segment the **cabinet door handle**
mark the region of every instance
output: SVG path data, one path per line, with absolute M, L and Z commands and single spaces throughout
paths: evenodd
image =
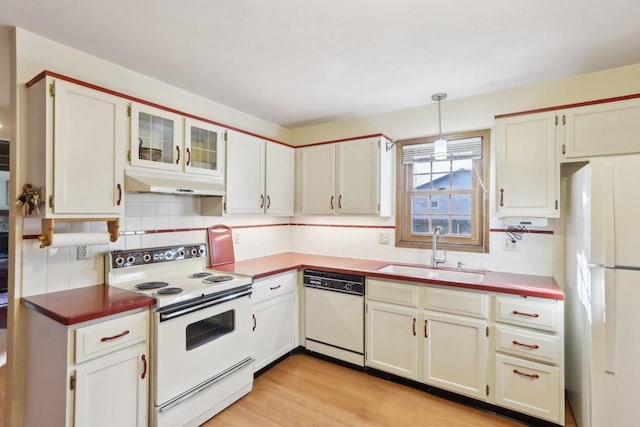
M 264 204 L 265 200 L 264 195 L 261 194 L 260 197 L 260 208 L 263 208 L 264 206 Z
M 500 189 L 500 206 L 503 207 L 504 205 L 504 189 Z
M 520 312 L 516 310 L 512 311 L 512 314 L 524 316 L 528 317 L 537 318 L 540 316 L 536 313 L 532 313 L 534 314 L 529 313 L 521 312 Z
M 342 195 L 339 195 L 338 201 L 338 205 L 339 209 L 342 209 Z
M 266 208 L 269 209 L 270 207 L 270 196 L 268 195 L 266 196 L 267 204 Z
M 511 342 L 515 345 L 516 345 L 532 349 L 537 349 L 540 347 L 537 345 L 533 344 L 533 345 L 522 343 L 519 342 L 514 340 L 514 341 Z
M 413 336 L 416 336 L 417 332 L 416 334 L 416 318 L 413 318 Z
M 333 211 L 334 207 L 334 196 L 331 196 L 330 203 L 331 208 Z
M 282 287 L 280 286 L 282 285 L 278 285 L 276 286 L 270 287 L 270 290 L 276 290 Z
M 181 156 L 180 147 L 178 146 L 176 146 L 177 154 L 177 158 L 175 163 L 178 164 L 179 164 L 180 160 L 180 154 Z
M 427 338 L 428 338 L 428 321 L 429 320 L 425 319 L 424 324 L 424 337 Z
M 535 374 L 528 374 L 520 371 L 516 369 L 513 369 L 513 373 L 515 373 L 515 374 L 527 377 L 534 379 L 538 379 L 539 377 L 539 375 Z
M 191 151 L 189 147 L 186 148 L 187 158 L 186 165 L 189 166 L 190 166 L 191 158 Z
M 122 200 L 122 186 L 119 182 L 117 185 L 118 194 L 118 198 L 116 203 L 118 207 L 119 205 L 120 207 Z
M 255 331 L 257 326 L 257 320 L 255 314 L 252 314 L 253 322 L 252 332 L 253 331 Z
M 103 342 L 105 342 L 117 339 L 125 336 L 129 334 L 130 332 L 129 330 L 125 330 L 119 334 L 113 336 L 107 337 L 102 337 L 100 341 Z
M 146 356 L 144 353 L 141 357 L 143 364 L 143 371 L 141 377 L 141 379 L 145 379 L 147 372 L 147 363 Z

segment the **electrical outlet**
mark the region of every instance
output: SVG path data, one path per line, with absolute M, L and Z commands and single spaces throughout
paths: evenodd
M 504 241 L 503 246 L 503 250 L 506 251 L 519 251 L 518 241 L 517 240 L 513 240 L 509 238 L 505 238 Z
M 79 245 L 81 246 L 77 246 L 77 260 L 87 260 L 89 259 L 88 246 L 86 245 Z
M 387 232 L 382 232 L 378 234 L 378 243 L 381 244 L 386 244 L 386 245 L 390 244 L 390 234 Z

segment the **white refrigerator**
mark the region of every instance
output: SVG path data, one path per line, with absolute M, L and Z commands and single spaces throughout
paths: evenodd
M 565 345 L 567 394 L 579 427 L 640 426 L 640 154 L 594 159 L 567 178 L 568 197 L 565 216 L 566 244 L 566 338 Z

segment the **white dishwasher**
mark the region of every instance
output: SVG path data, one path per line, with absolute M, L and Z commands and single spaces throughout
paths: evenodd
M 364 301 L 365 277 L 361 276 L 324 271 L 305 269 L 303 275 L 305 310 L 305 346 L 307 350 L 328 356 L 360 366 L 364 366 Z

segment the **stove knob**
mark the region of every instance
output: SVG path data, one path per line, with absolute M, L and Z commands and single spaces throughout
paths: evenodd
M 204 247 L 200 247 L 199 252 L 200 256 L 204 256 L 205 255 L 205 251 L 206 252 Z
M 149 253 L 145 253 L 142 258 L 144 262 L 148 262 L 151 261 L 151 255 Z
M 134 263 L 135 259 L 135 257 L 131 255 L 129 255 L 126 260 L 128 264 L 130 264 Z
M 344 289 L 347 291 L 352 291 L 352 287 L 353 287 L 351 283 L 346 283 Z
M 194 246 L 191 250 L 191 255 L 195 257 L 196 256 L 198 255 L 198 249 L 195 247 Z
M 116 266 L 121 266 L 123 265 L 125 261 L 123 257 L 122 256 L 118 256 L 115 260 L 115 261 Z
M 185 251 L 186 250 L 182 249 L 178 252 L 178 256 L 180 257 L 184 257 L 185 255 Z
M 172 251 L 168 250 L 167 250 L 164 255 L 164 258 L 167 260 L 169 260 L 173 259 L 174 253 Z

